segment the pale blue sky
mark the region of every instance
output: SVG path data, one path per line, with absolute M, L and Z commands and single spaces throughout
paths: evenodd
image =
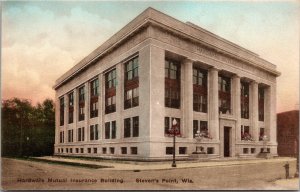
M 14 96 L 31 98 L 33 102 L 40 101 L 46 97 L 54 98 L 54 92 L 51 88 L 57 78 L 120 29 L 144 10 L 150 6 L 183 22 L 190 21 L 222 37 L 257 53 L 262 57 L 277 65 L 277 69 L 282 72 L 282 76 L 278 78 L 278 102 L 277 111 L 293 110 L 299 101 L 299 3 L 295 1 L 266 1 L 262 2 L 254 1 L 171 1 L 133 1 L 120 1 L 106 2 L 102 1 L 84 2 L 52 2 L 36 2 L 2 2 L 2 47 L 3 99 L 9 98 Z

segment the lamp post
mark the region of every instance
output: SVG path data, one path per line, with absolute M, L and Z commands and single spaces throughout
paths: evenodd
M 173 119 L 172 124 L 172 126 L 169 130 L 170 133 L 173 134 L 173 158 L 172 167 L 176 167 L 175 152 L 176 152 L 175 148 L 176 138 L 175 140 L 176 136 L 176 135 L 178 132 L 178 128 L 176 119 Z

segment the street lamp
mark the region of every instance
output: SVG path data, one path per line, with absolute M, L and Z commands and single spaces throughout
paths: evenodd
M 179 132 L 177 123 L 176 119 L 173 119 L 172 124 L 172 126 L 169 130 L 170 133 L 173 134 L 173 158 L 172 167 L 176 167 L 175 152 L 176 151 L 175 148 L 175 142 L 176 134 L 180 133 Z

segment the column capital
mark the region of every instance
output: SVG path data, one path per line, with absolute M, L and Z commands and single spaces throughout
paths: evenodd
M 259 84 L 259 82 L 255 80 L 251 80 L 250 83 L 250 84 L 257 85 Z
M 240 79 L 242 77 L 238 74 L 234 74 L 233 77 L 233 78 L 237 78 Z
M 209 68 L 209 71 L 216 71 L 217 72 L 221 70 L 222 69 L 219 69 L 215 67 L 211 66 L 213 67 Z
M 185 58 L 183 61 L 183 63 L 191 63 L 195 62 L 195 61 L 189 58 Z

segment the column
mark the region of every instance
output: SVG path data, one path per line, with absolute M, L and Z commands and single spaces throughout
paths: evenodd
M 233 98 L 233 114 L 236 119 L 236 123 L 235 134 L 236 141 L 240 141 L 241 139 L 240 131 L 241 123 L 241 97 L 240 99 L 241 93 L 241 86 L 240 77 L 237 75 L 236 74 L 233 78 Z
M 256 141 L 260 140 L 257 138 L 259 137 L 258 134 L 258 84 L 256 81 L 252 81 L 250 85 L 250 99 L 249 108 L 250 116 L 251 134 L 254 140 Z
M 85 94 L 85 115 L 84 120 L 85 124 L 84 135 L 84 140 L 85 142 L 90 140 L 89 133 L 89 118 L 90 114 L 89 116 L 90 99 L 90 95 L 89 82 L 87 82 L 86 81 L 84 90 Z
M 183 78 L 184 78 L 181 84 L 181 91 L 183 98 L 182 108 L 183 110 L 183 135 L 191 139 L 193 138 L 193 61 L 189 59 L 185 59 L 183 62 Z
M 271 144 L 277 144 L 277 136 L 276 131 L 277 127 L 276 116 L 276 85 L 274 84 L 265 89 L 265 111 L 264 116 L 265 114 L 265 120 L 266 130 L 268 134 L 269 140 Z
M 209 92 L 208 97 L 209 97 L 208 101 L 209 107 L 209 131 L 214 140 L 219 140 L 219 118 L 218 99 L 218 70 L 215 68 L 211 68 L 209 71 Z
M 123 112 L 124 106 L 124 84 L 124 77 L 123 79 L 124 74 L 123 67 L 122 63 L 120 63 L 116 65 L 116 82 L 117 80 L 116 89 L 116 116 L 117 136 L 119 138 L 123 138 L 123 130 L 124 130 L 122 125 L 124 120 L 123 119 L 122 110 Z

